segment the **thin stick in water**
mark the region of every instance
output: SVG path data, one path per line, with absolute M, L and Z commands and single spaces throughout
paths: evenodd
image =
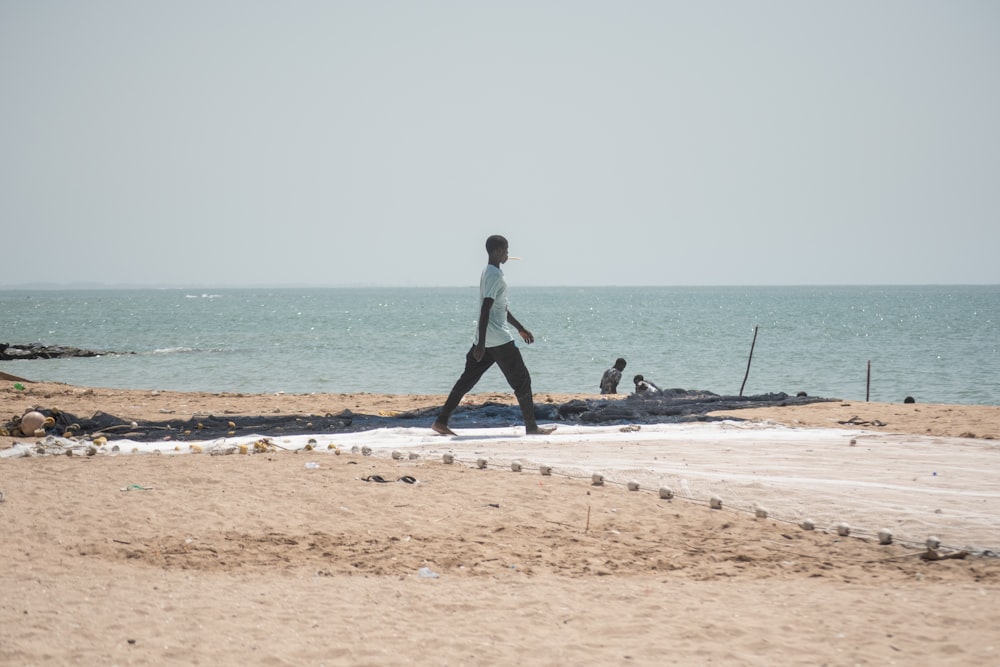
M 758 326 L 755 326 L 754 330 L 754 334 L 752 342 L 746 371 L 744 379 L 739 392 L 739 396 L 742 397 L 743 396 L 743 392 L 749 373 L 751 361 L 757 335 L 758 331 Z
M 871 367 L 871 360 L 868 360 L 867 365 L 866 393 L 866 402 L 869 402 L 870 392 Z

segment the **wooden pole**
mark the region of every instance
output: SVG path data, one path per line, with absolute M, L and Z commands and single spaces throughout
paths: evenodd
M 742 397 L 743 396 L 743 392 L 749 373 L 751 361 L 757 335 L 758 331 L 758 326 L 755 326 L 753 339 L 752 341 L 746 372 L 739 392 L 739 396 Z
M 866 393 L 866 402 L 869 402 L 870 392 L 871 367 L 871 360 L 868 360 L 867 365 Z

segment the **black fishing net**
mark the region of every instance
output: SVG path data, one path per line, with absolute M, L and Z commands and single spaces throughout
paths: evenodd
M 437 412 L 437 407 L 383 415 L 356 413 L 346 410 L 337 414 L 309 415 L 204 415 L 185 420 L 136 421 L 98 411 L 89 417 L 36 405 L 37 411 L 55 422 L 45 428 L 45 434 L 63 437 L 93 437 L 124 438 L 139 442 L 163 440 L 194 441 L 245 435 L 278 436 L 334 434 L 397 427 L 430 426 Z M 623 399 L 610 400 L 604 399 L 573 400 L 562 404 L 536 403 L 536 416 L 539 421 L 563 422 L 592 425 L 639 424 L 721 421 L 721 417 L 711 417 L 706 413 L 769 406 L 800 405 L 835 400 L 823 398 L 772 393 L 752 396 L 724 396 L 705 391 L 674 389 L 657 394 L 633 394 Z M 481 405 L 459 407 L 450 420 L 451 428 L 483 428 L 517 425 L 523 422 L 518 406 L 489 402 Z M 9 434 L 19 434 L 18 415 L 3 425 Z

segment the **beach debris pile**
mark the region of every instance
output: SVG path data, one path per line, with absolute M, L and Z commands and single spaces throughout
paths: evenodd
M 838 421 L 837 424 L 862 427 L 883 427 L 888 424 L 876 419 L 872 420 L 865 420 L 856 415 L 847 420 Z
M 52 417 L 48 417 L 37 411 L 30 411 L 18 418 L 16 416 L 12 422 L 12 429 L 18 431 L 23 435 L 28 436 L 45 436 L 45 426 L 53 426 L 55 422 Z
M 287 448 L 266 437 L 262 437 L 251 443 L 238 443 L 230 439 L 220 438 L 210 441 L 184 443 L 177 441 L 158 441 L 152 445 L 129 439 L 110 441 L 103 435 L 92 439 L 87 436 L 79 437 L 62 437 L 48 435 L 33 443 L 19 443 L 8 449 L 0 450 L 0 458 L 59 456 L 87 456 L 149 453 L 158 454 L 171 453 L 175 454 L 186 453 L 197 454 L 206 453 L 212 456 L 240 454 L 270 454 Z M 331 444 L 330 448 L 339 454 L 335 446 Z

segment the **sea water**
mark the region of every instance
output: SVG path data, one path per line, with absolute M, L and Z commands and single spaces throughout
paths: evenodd
M 911 395 L 918 402 L 1000 405 L 1000 286 L 686 287 L 524 287 L 510 284 L 511 311 L 536 337 L 532 345 L 518 341 L 538 392 L 597 393 L 600 376 L 620 356 L 628 361 L 619 392 L 631 392 L 633 375 L 641 374 L 663 388 L 698 389 L 727 395 L 778 392 L 854 400 L 898 402 Z M 0 290 L 0 343 L 64 345 L 116 353 L 88 358 L 0 362 L 0 370 L 29 379 L 98 387 L 246 393 L 311 392 L 447 393 L 462 370 L 478 313 L 478 288 L 415 288 L 44 290 Z M 509 391 L 499 370 L 491 370 L 475 391 Z

